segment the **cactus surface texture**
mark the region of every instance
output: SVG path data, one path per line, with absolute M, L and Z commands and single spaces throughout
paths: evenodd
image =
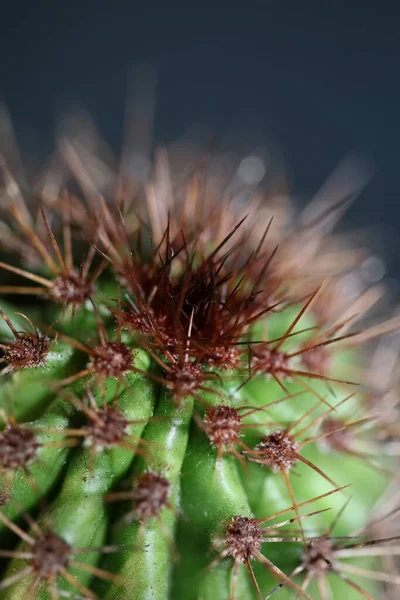
M 232 171 L 208 151 L 195 158 L 191 152 L 158 150 L 149 177 L 138 177 L 116 168 L 103 147 L 65 136 L 47 172 L 30 186 L 8 158 L 2 158 L 0 244 L 1 271 L 0 494 L 0 600 L 102 599 L 107 600 L 247 600 L 284 599 L 343 600 L 396 598 L 396 557 L 399 552 L 395 454 L 398 443 L 395 343 L 399 317 L 385 315 L 372 322 L 367 315 L 382 302 L 382 286 L 356 277 L 366 269 L 368 254 L 331 230 L 358 189 L 343 191 L 292 218 L 287 200 L 268 178 L 255 186 L 243 173 L 248 161 Z

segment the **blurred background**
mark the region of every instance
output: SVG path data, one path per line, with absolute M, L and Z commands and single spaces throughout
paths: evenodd
M 116 149 L 121 143 L 126 102 L 130 94 L 130 71 L 139 64 L 151 65 L 157 73 L 157 102 L 154 132 L 156 141 L 170 141 L 195 129 L 215 134 L 224 145 L 246 153 L 256 149 L 273 147 L 287 166 L 290 189 L 301 203 L 314 194 L 348 152 L 355 151 L 373 160 L 373 177 L 367 188 L 350 208 L 344 220 L 346 227 L 359 229 L 386 262 L 389 278 L 400 278 L 399 140 L 400 136 L 400 41 L 396 3 L 365 1 L 305 1 L 188 2 L 184 3 L 92 0 L 67 2 L 15 0 L 4 5 L 1 12 L 0 79 L 3 97 L 12 117 L 20 146 L 34 159 L 44 158 L 53 146 L 56 125 L 61 115 L 75 107 L 84 108 L 94 119 L 110 145 Z

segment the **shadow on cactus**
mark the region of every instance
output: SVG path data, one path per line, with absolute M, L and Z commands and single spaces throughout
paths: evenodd
M 396 368 L 379 380 L 376 348 L 370 363 L 374 339 L 385 335 L 392 341 L 400 322 L 395 316 L 371 325 L 364 315 L 380 302 L 382 286 L 354 287 L 354 275 L 366 254 L 331 231 L 354 194 L 352 190 L 293 223 L 263 186 L 224 187 L 215 177 L 212 154 L 198 161 L 180 158 L 177 169 L 169 165 L 166 151 L 156 154 L 153 176 L 145 180 L 120 171 L 106 185 L 92 165 L 103 161 L 75 140 L 66 138 L 60 141 L 60 177 L 49 174 L 39 190 L 20 185 L 3 157 L 1 253 L 0 516 L 0 600 L 54 600 L 62 598 L 120 600 L 226 600 L 380 598 L 400 579 L 395 569 L 399 535 L 394 526 L 390 535 L 378 535 L 385 501 L 383 490 L 397 483 L 395 457 L 398 447 Z

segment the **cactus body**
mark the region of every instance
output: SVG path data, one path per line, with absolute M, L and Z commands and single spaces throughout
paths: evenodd
M 5 282 L 0 291 L 14 294 L 12 303 L 2 300 L 3 371 L 0 392 L 2 427 L 0 434 L 0 525 L 2 569 L 0 600 L 53 600 L 57 598 L 99 598 L 107 600 L 253 600 L 267 598 L 350 599 L 383 597 L 376 579 L 396 583 L 396 577 L 375 564 L 388 541 L 371 540 L 368 527 L 373 508 L 391 479 L 391 466 L 378 442 L 379 429 L 366 387 L 368 369 L 363 332 L 354 333 L 351 306 L 343 307 L 343 314 L 329 319 L 329 303 L 336 309 L 343 299 L 328 296 L 341 279 L 339 264 L 334 265 L 335 276 L 316 268 L 320 251 L 300 260 L 301 251 L 316 234 L 311 226 L 290 235 L 277 231 L 270 244 L 268 221 L 263 234 L 257 237 L 258 213 L 256 208 L 248 230 L 233 205 L 210 206 L 200 195 L 203 172 L 187 179 L 183 203 L 176 202 L 167 213 L 157 181 L 147 188 L 150 225 L 136 215 L 141 204 L 107 204 L 85 178 L 84 167 L 78 167 L 77 178 L 87 197 L 87 204 L 64 194 L 49 208 L 44 197 L 40 203 L 42 228 L 34 224 L 9 172 L 5 170 L 5 195 L 14 235 L 33 249 L 29 268 L 26 256 L 11 260 L 5 250 L 1 264 Z M 71 251 L 83 241 L 88 244 L 82 263 Z M 31 293 L 20 286 L 31 285 L 34 302 L 19 302 Z M 373 541 L 376 555 L 361 552 Z M 274 249 L 277 238 L 282 242 L 281 259 Z M 78 156 L 70 147 L 69 160 Z

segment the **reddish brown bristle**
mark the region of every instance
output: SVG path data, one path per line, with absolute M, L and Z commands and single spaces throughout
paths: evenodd
M 125 435 L 128 427 L 128 422 L 116 406 L 107 406 L 104 408 L 96 410 L 96 419 L 93 419 L 91 425 L 88 429 L 88 438 L 94 446 L 101 448 L 109 448 L 121 442 Z
M 236 445 L 240 439 L 240 434 L 243 422 L 241 417 L 236 409 L 232 407 L 224 405 L 220 405 L 208 409 L 204 418 L 204 428 L 208 437 L 212 445 L 218 448 L 228 447 Z
M 3 347 L 6 360 L 13 370 L 18 370 L 24 368 L 28 369 L 46 365 L 46 356 L 50 348 L 50 341 L 49 336 L 37 334 L 24 333 L 19 335 L 18 338 Z
M 91 280 L 82 276 L 78 275 L 72 271 L 65 274 L 58 275 L 53 281 L 51 286 L 48 291 L 50 298 L 66 306 L 68 305 L 77 306 L 82 305 L 94 295 L 94 286 Z
M 2 363 L 4 360 L 9 364 L 3 372 L 16 371 L 25 368 L 33 368 L 45 365 L 47 355 L 51 348 L 49 336 L 41 334 L 29 318 L 21 313 L 19 313 L 29 324 L 33 332 L 18 331 L 4 311 L 0 307 L 0 315 L 12 333 L 14 338 L 11 342 L 0 344 L 0 348 L 3 350 L 4 356 Z
M 258 346 L 254 346 L 252 349 L 253 360 L 252 358 L 252 365 L 256 370 L 258 372 L 268 375 L 285 376 L 290 371 L 289 358 L 285 353 L 274 349 L 266 344 L 263 344 Z
M 332 541 L 328 538 L 322 538 L 313 541 L 307 545 L 306 551 L 303 555 L 303 563 L 305 568 L 311 573 L 317 576 L 322 576 L 332 569 L 332 563 L 334 550 Z
M 7 469 L 17 469 L 26 465 L 30 462 L 35 459 L 39 445 L 33 433 L 25 427 L 17 425 L 13 425 L 0 433 L 0 466 Z
M 225 345 L 221 344 L 220 345 L 216 345 L 210 349 L 209 353 L 205 355 L 205 359 L 209 364 L 213 366 L 215 365 L 224 370 L 232 370 L 238 367 L 241 358 L 241 354 L 237 346 L 236 346 L 231 343 L 226 343 Z
M 147 330 L 146 326 L 143 322 L 143 316 L 135 312 L 131 311 L 125 311 L 111 307 L 110 309 L 112 313 L 116 319 L 118 326 L 122 329 L 127 329 L 132 332 L 139 332 L 145 334 Z
M 225 538 L 225 542 L 229 554 L 236 562 L 245 563 L 254 558 L 255 553 L 260 552 L 263 540 L 263 530 L 256 519 L 239 516 L 234 516 L 226 527 Z
M 141 475 L 134 490 L 132 495 L 135 507 L 134 512 L 135 516 L 138 520 L 145 521 L 153 517 L 157 517 L 160 513 L 167 505 L 170 492 L 170 484 L 168 480 L 157 472 L 149 471 Z
M 263 438 L 254 449 L 254 453 L 257 457 L 257 459 L 251 459 L 266 465 L 274 471 L 280 471 L 283 469 L 287 470 L 294 466 L 297 462 L 296 454 L 299 450 L 299 446 L 290 435 L 288 435 L 283 431 L 277 431 Z
M 72 549 L 65 541 L 52 532 L 48 532 L 40 535 L 36 540 L 32 548 L 33 557 L 32 555 L 31 564 L 33 569 L 41 579 L 54 580 L 55 577 L 66 569 L 72 557 Z
M 0 507 L 3 506 L 4 506 L 8 503 L 10 499 L 10 495 L 8 491 L 4 490 L 0 491 Z
M 174 367 L 168 375 L 167 384 L 176 400 L 179 400 L 195 393 L 200 387 L 204 379 L 204 374 L 200 365 L 191 362 L 187 362 L 182 365 Z
M 94 348 L 92 357 L 89 365 L 96 373 L 100 374 L 104 377 L 119 377 L 129 372 L 132 366 L 132 362 L 133 358 L 132 351 L 129 347 L 122 343 L 118 342 L 107 342 Z

